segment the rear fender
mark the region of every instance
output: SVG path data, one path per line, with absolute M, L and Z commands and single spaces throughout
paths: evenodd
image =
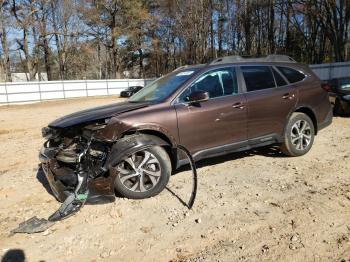
M 170 146 L 168 142 L 156 136 L 143 134 L 136 134 L 134 135 L 127 136 L 119 140 L 113 145 L 110 153 L 104 165 L 103 169 L 107 171 L 109 169 L 116 166 L 119 163 L 134 153 L 155 146 Z

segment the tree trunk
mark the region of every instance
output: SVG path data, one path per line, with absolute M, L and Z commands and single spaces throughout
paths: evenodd
M 59 67 L 59 76 L 60 80 L 64 80 L 65 70 L 63 59 L 62 57 L 63 57 L 61 44 L 59 36 L 59 32 L 56 19 L 56 2 L 57 1 L 53 0 L 51 2 L 51 8 L 52 24 L 54 31 L 54 35 L 57 52 L 58 61 Z
M 4 68 L 5 74 L 5 81 L 8 82 L 12 82 L 11 71 L 10 63 L 9 52 L 7 41 L 7 33 L 3 23 L 2 17 L 1 20 L 1 28 L 0 26 L 1 32 L 1 41 L 3 53 Z
M 275 49 L 274 32 L 275 12 L 274 9 L 274 0 L 270 0 L 269 3 L 269 25 L 268 29 L 269 49 L 269 53 L 271 54 L 275 53 Z
M 214 13 L 213 6 L 213 0 L 210 0 L 210 36 L 211 42 L 210 40 L 211 46 L 211 58 L 212 60 L 215 56 L 215 52 L 214 39 L 214 32 L 213 15 L 213 11 Z

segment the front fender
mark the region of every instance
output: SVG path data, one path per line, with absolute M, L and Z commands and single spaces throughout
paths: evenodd
M 104 165 L 103 169 L 107 171 L 109 169 L 115 166 L 122 161 L 134 153 L 154 146 L 171 146 L 166 141 L 156 136 L 144 134 L 136 134 L 134 135 L 127 136 L 119 140 L 113 145 L 108 157 Z
M 112 118 L 108 124 L 105 128 L 97 131 L 95 135 L 95 138 L 100 140 L 112 142 L 118 141 L 122 137 L 126 134 L 134 133 L 140 131 L 140 132 L 145 131 L 152 131 L 160 133 L 165 136 L 169 140 L 172 145 L 177 145 L 177 134 L 173 134 L 168 130 L 158 125 L 148 124 L 140 124 L 136 125 L 120 120 L 116 118 Z

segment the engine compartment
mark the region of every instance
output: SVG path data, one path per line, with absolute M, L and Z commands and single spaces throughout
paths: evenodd
M 89 178 L 96 178 L 102 176 L 109 176 L 108 172 L 103 167 L 112 146 L 107 142 L 94 139 L 93 134 L 95 130 L 92 130 L 88 128 L 71 128 L 73 129 L 61 130 L 51 130 L 52 134 L 45 144 L 46 148 L 52 149 L 56 151 L 54 158 L 56 164 L 50 167 L 57 181 L 58 179 L 68 189 L 74 189 L 77 185 L 78 181 L 76 176 L 79 171 L 83 170 L 88 173 Z

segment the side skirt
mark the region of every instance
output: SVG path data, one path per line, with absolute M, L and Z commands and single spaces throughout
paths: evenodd
M 275 144 L 282 143 L 282 137 L 277 134 L 271 134 L 264 136 L 260 137 L 225 145 L 211 148 L 199 151 L 194 154 L 193 153 L 193 157 L 196 162 L 203 159 L 224 155 L 231 153 L 245 151 L 255 148 Z M 187 159 L 179 159 L 177 164 L 177 168 L 178 168 L 189 163 Z

